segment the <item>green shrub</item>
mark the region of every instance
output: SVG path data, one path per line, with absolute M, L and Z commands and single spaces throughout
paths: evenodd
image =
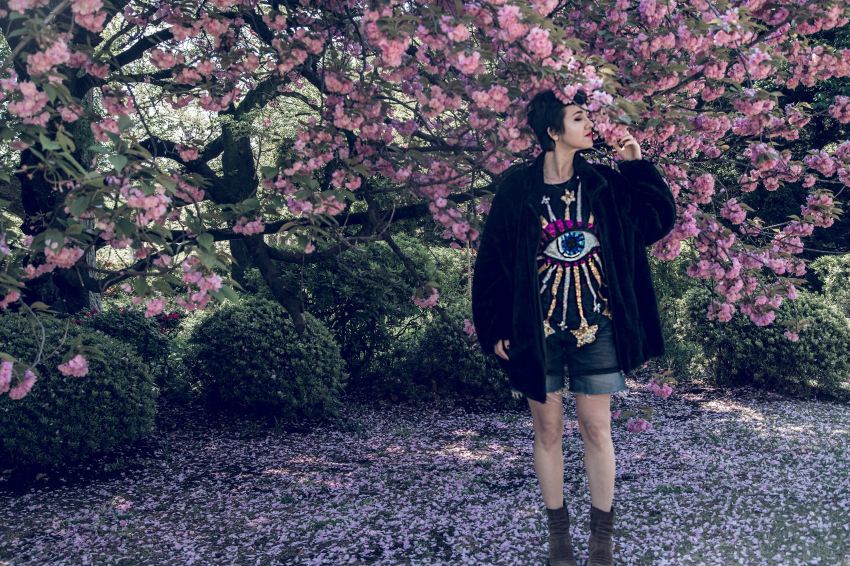
M 305 307 L 325 324 L 335 337 L 349 374 L 348 386 L 350 390 L 359 390 L 369 386 L 372 378 L 365 370 L 372 366 L 374 357 L 384 355 L 393 349 L 399 322 L 420 319 L 424 313 L 411 300 L 415 287 L 423 282 L 413 278 L 386 241 L 374 241 L 346 250 L 331 261 L 283 266 L 282 283 L 288 289 L 305 289 Z M 396 233 L 392 238 L 406 256 L 410 258 L 425 279 L 436 282 L 440 291 L 440 304 L 452 303 L 465 283 L 463 250 L 426 246 L 418 236 Z M 241 282 L 247 294 L 258 297 L 273 298 L 257 268 L 247 269 Z
M 452 324 L 447 324 L 436 311 L 429 312 L 425 324 L 413 328 L 401 335 L 390 350 L 377 357 L 368 374 L 369 391 L 373 397 L 380 397 L 392 400 L 451 396 L 456 399 L 499 406 L 510 406 L 514 404 L 507 375 L 501 368 L 493 356 L 485 356 L 474 340 L 467 341 L 463 330 L 463 318 L 470 318 L 468 311 L 460 305 L 445 306 Z
M 56 369 L 60 362 L 56 357 L 45 360 L 37 367 L 39 378 L 28 395 L 21 400 L 12 400 L 6 395 L 0 396 L 0 453 L 3 459 L 18 464 L 53 465 L 74 462 L 96 453 L 106 452 L 128 444 L 150 433 L 154 426 L 157 389 L 148 369 L 130 346 L 98 331 L 76 326 L 72 323 L 68 325 L 67 341 L 79 337 L 84 347 L 96 347 L 105 354 L 105 361 L 89 358 L 89 373 L 84 377 L 64 376 Z M 0 342 L 6 352 L 25 362 L 35 360 L 39 346 L 39 337 L 26 318 L 10 314 L 0 316 Z M 43 355 L 62 340 L 66 323 L 44 316 L 40 320 L 44 326 L 48 348 Z
M 187 373 L 183 367 L 179 350 L 179 344 L 174 343 L 174 337 L 179 331 L 183 318 L 164 313 L 154 318 L 147 318 L 139 307 L 116 307 L 89 314 L 79 319 L 85 326 L 98 330 L 131 346 L 149 368 L 160 390 L 162 397 L 171 401 L 186 402 L 192 398 L 192 387 Z
M 272 413 L 287 419 L 319 417 L 336 411 L 339 395 L 347 378 L 339 348 L 328 329 L 310 313 L 306 314 L 307 327 L 303 336 L 297 333 L 289 315 L 279 304 L 260 298 L 245 298 L 238 303 L 229 303 L 197 322 L 189 339 L 185 360 L 188 369 L 201 384 L 210 406 L 230 407 L 253 412 Z
M 700 285 L 700 281 L 688 276 L 686 272 L 687 265 L 696 261 L 696 252 L 686 240 L 682 245 L 681 253 L 674 259 L 670 261 L 658 260 L 647 250 L 662 328 L 662 333 L 665 343 L 665 354 L 656 362 L 663 366 L 672 368 L 678 379 L 685 379 L 693 375 L 692 362 L 699 353 L 698 345 L 693 342 L 678 340 L 675 325 L 677 317 L 676 310 L 677 303 L 689 288 Z
M 821 293 L 830 299 L 843 310 L 845 316 L 850 317 L 850 254 L 830 255 L 822 256 L 809 264 L 810 268 L 817 274 L 818 279 L 822 282 Z
M 850 322 L 832 302 L 823 296 L 799 290 L 799 297 L 792 301 L 786 300 L 777 311 L 777 321 L 768 326 L 758 327 L 738 311 L 728 323 L 707 320 L 705 314 L 712 297 L 710 290 L 700 287 L 687 290 L 677 305 L 677 323 L 678 339 L 698 346 L 699 352 L 691 366 L 703 368 L 719 384 L 749 384 L 795 394 L 808 395 L 818 390 L 835 395 L 847 393 L 850 380 L 850 359 L 846 356 L 850 349 Z M 778 322 L 791 317 L 806 317 L 810 326 L 800 331 L 798 342 L 790 342 L 783 334 L 786 328 Z
M 124 309 L 112 309 L 101 311 L 79 319 L 85 326 L 102 332 L 131 346 L 138 354 L 144 363 L 148 365 L 153 376 L 158 380 L 163 376 L 169 349 L 169 342 L 168 337 L 162 334 L 156 321 L 145 317 L 143 312 L 134 307 Z

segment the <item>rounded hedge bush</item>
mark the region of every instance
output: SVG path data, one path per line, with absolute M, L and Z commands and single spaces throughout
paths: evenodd
M 11 400 L 8 395 L 0 395 L 0 458 L 16 464 L 56 465 L 78 461 L 96 453 L 107 452 L 128 444 L 150 433 L 155 425 L 155 401 L 158 391 L 149 370 L 130 346 L 98 331 L 75 326 L 72 322 L 68 327 L 67 341 L 79 338 L 83 346 L 99 348 L 105 355 L 105 361 L 89 358 L 89 373 L 84 377 L 65 376 L 56 369 L 61 361 L 55 357 L 44 361 L 36 367 L 39 377 L 29 394 L 20 400 Z M 27 318 L 11 314 L 0 315 L 0 341 L 5 351 L 23 362 L 30 362 L 36 358 L 39 337 Z M 67 323 L 48 317 L 41 317 L 46 335 L 47 354 L 61 340 Z
M 799 332 L 799 341 L 791 342 L 783 334 L 786 328 L 777 322 L 763 327 L 756 326 L 744 315 L 738 311 L 729 322 L 708 321 L 705 314 L 712 297 L 711 291 L 700 286 L 687 290 L 677 305 L 677 321 L 678 338 L 699 346 L 701 360 L 694 360 L 699 365 L 712 369 L 713 379 L 720 384 L 749 384 L 796 394 L 808 395 L 817 390 L 838 395 L 846 394 L 850 380 L 850 360 L 846 354 L 850 349 L 850 321 L 832 301 L 821 295 L 798 289 L 798 299 L 784 301 L 777 311 L 777 321 L 793 317 L 808 318 L 809 326 Z
M 467 340 L 463 331 L 463 318 L 471 318 L 462 303 L 445 307 L 452 324 L 448 324 L 435 312 L 428 313 L 427 322 L 398 339 L 391 350 L 377 357 L 370 370 L 370 383 L 369 392 L 371 396 L 385 398 L 392 401 L 425 397 L 449 397 L 477 404 L 481 403 L 498 406 L 514 406 L 507 375 L 492 355 L 485 356 L 474 338 Z
M 87 314 L 79 319 L 83 325 L 99 330 L 133 347 L 145 364 L 147 364 L 160 390 L 161 398 L 182 404 L 191 401 L 194 393 L 192 384 L 182 362 L 181 346 L 179 337 L 184 318 L 171 318 L 167 321 L 168 327 L 163 326 L 162 315 L 153 318 L 145 317 L 142 308 L 134 307 L 114 307 L 92 314 Z
M 338 398 L 348 377 L 338 346 L 327 328 L 311 314 L 306 313 L 307 326 L 303 335 L 298 334 L 287 312 L 277 303 L 261 298 L 246 298 L 237 303 L 230 303 L 211 313 L 196 325 L 188 340 L 189 348 L 185 360 L 190 371 L 201 384 L 208 401 L 213 406 L 225 406 L 248 411 L 278 414 L 286 419 L 319 417 L 334 413 L 338 407 Z
M 164 377 L 169 350 L 169 339 L 159 331 L 159 326 L 154 319 L 145 317 L 143 312 L 137 309 L 129 308 L 123 309 L 111 309 L 98 312 L 90 316 L 85 316 L 80 319 L 84 326 L 98 330 L 131 346 L 138 354 L 142 361 L 148 365 L 154 377 L 159 381 Z

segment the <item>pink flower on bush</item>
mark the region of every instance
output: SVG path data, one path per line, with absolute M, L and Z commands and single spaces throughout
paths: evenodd
M 471 76 L 481 72 L 482 68 L 480 61 L 480 54 L 478 51 L 474 51 L 470 56 L 462 52 L 458 53 L 455 58 L 454 66 L 464 74 Z
M 10 388 L 12 375 L 13 363 L 7 360 L 3 360 L 0 364 L 0 394 L 6 393 Z
M 14 290 L 6 294 L 4 298 L 0 300 L 0 309 L 7 309 L 8 305 L 16 301 L 20 298 L 20 291 Z
M 59 38 L 44 51 L 38 51 L 27 56 L 27 64 L 30 75 L 35 75 L 44 73 L 51 70 L 55 67 L 69 61 L 70 57 L 70 52 L 67 44 L 63 39 Z
M 155 299 L 149 300 L 146 304 L 146 310 L 144 314 L 145 317 L 148 318 L 156 316 L 161 313 L 165 306 L 165 299 L 160 297 Z
M 745 220 L 747 213 L 738 202 L 736 198 L 730 198 L 721 209 L 720 214 L 721 216 L 730 220 L 734 224 L 740 224 Z
M 44 92 L 40 91 L 34 83 L 26 81 L 17 86 L 22 96 L 22 100 L 15 102 L 10 102 L 7 107 L 9 112 L 22 118 L 25 118 L 33 116 L 40 112 L 48 102 L 48 97 Z
M 438 301 L 439 295 L 437 288 L 431 286 L 431 291 L 430 295 L 426 298 L 419 298 L 415 292 L 412 297 L 413 303 L 422 308 L 430 308 L 436 305 Z
M 260 217 L 252 221 L 248 221 L 248 219 L 244 217 L 240 217 L 234 226 L 233 232 L 248 235 L 258 234 L 264 232 L 265 226 Z
M 549 31 L 535 26 L 528 34 L 525 39 L 526 45 L 531 52 L 541 59 L 548 57 L 552 53 L 553 47 L 552 43 L 549 38 Z
M 36 375 L 29 369 L 25 371 L 24 378 L 14 387 L 9 392 L 9 397 L 13 400 L 20 400 L 28 394 L 32 388 L 36 380 Z
M 843 124 L 847 124 L 850 123 L 850 97 L 846 96 L 836 96 L 834 100 L 834 104 L 830 106 L 828 110 L 831 117 Z
M 177 144 L 176 148 L 181 159 L 185 161 L 191 161 L 196 160 L 199 156 L 198 148 L 188 147 L 181 144 Z
M 82 355 L 78 354 L 65 363 L 59 365 L 58 368 L 63 375 L 70 376 L 77 376 L 79 377 L 87 375 L 89 369 L 87 360 Z
M 382 52 L 382 58 L 386 65 L 390 67 L 397 67 L 401 65 L 402 57 L 409 46 L 411 41 L 410 36 L 395 40 L 384 40 L 379 46 Z
M 67 248 L 63 245 L 60 249 L 58 242 L 51 242 L 49 246 L 45 246 L 44 251 L 48 263 L 60 268 L 68 269 L 74 266 L 77 262 L 86 252 L 81 248 L 75 247 Z
M 48 4 L 48 0 L 9 0 L 8 7 L 12 10 L 21 13 L 23 13 L 28 10 L 37 7 L 44 6 Z
M 521 23 L 521 12 L 519 7 L 515 5 L 507 4 L 501 7 L 498 12 L 498 19 L 500 31 L 500 37 L 507 42 L 513 42 L 524 34 L 527 30 L 527 26 Z
M 464 331 L 468 336 L 472 336 L 476 335 L 476 331 L 473 323 L 470 319 L 466 318 L 463 320 L 464 326 Z
M 96 13 L 103 8 L 103 4 L 102 0 L 75 0 L 71 5 L 71 10 L 75 15 L 75 21 L 90 31 L 96 32 L 102 29 L 104 19 L 106 15 L 104 11 L 100 14 Z
M 784 336 L 790 341 L 792 342 L 796 342 L 799 340 L 799 336 L 797 332 L 792 331 L 789 329 L 784 332 Z

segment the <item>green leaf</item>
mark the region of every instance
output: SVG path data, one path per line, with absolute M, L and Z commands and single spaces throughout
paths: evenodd
M 136 295 L 142 296 L 150 290 L 150 286 L 145 279 L 138 277 L 133 279 L 131 283 L 133 290 Z
M 119 154 L 108 155 L 108 160 L 119 174 L 128 161 L 127 157 Z
M 43 233 L 44 239 L 44 246 L 50 247 L 51 243 L 55 242 L 58 246 L 56 248 L 57 250 L 63 245 L 64 235 L 61 231 L 51 229 L 46 231 Z
M 196 240 L 200 247 L 205 250 L 209 250 L 213 249 L 214 239 L 212 235 L 208 233 L 203 233 L 197 236 Z
M 217 258 L 214 254 L 207 252 L 203 250 L 199 250 L 199 258 L 202 264 L 206 267 L 210 268 L 217 267 L 223 269 L 227 269 Z
M 55 101 L 57 94 L 56 90 L 50 83 L 46 83 L 42 86 L 44 91 L 47 95 L 51 103 Z
M 169 282 L 163 278 L 157 278 L 152 284 L 155 289 L 165 294 L 169 294 L 173 292 L 173 288 Z
M 247 212 L 255 210 L 260 207 L 260 201 L 255 197 L 251 197 L 242 201 L 240 208 L 242 212 Z
M 84 227 L 82 223 L 72 223 L 67 227 L 65 231 L 66 235 L 75 236 L 82 235 Z
M 70 152 L 75 152 L 76 146 L 72 139 L 64 133 L 61 129 L 57 131 L 56 137 L 59 144 L 65 149 Z
M 218 291 L 212 292 L 213 296 L 218 299 L 220 295 L 227 299 L 234 301 L 238 301 L 239 297 L 235 291 L 231 287 L 227 285 L 222 285 Z
M 110 149 L 98 143 L 94 143 L 88 147 L 89 151 L 97 153 L 104 154 L 110 153 Z
M 278 168 L 269 166 L 262 166 L 260 169 L 263 178 L 270 179 L 276 177 L 278 173 Z
M 79 216 L 89 208 L 91 203 L 91 195 L 86 195 L 81 197 L 75 198 L 69 205 L 69 209 L 72 215 Z
M 133 126 L 133 121 L 129 116 L 125 115 L 121 115 L 118 120 L 119 130 L 123 131 Z
M 176 188 L 177 184 L 170 176 L 164 174 L 160 174 L 155 177 L 156 181 L 168 189 L 172 190 Z
M 56 141 L 48 139 L 43 133 L 39 133 L 39 140 L 41 145 L 43 149 L 48 150 L 57 150 L 61 149 L 60 145 Z

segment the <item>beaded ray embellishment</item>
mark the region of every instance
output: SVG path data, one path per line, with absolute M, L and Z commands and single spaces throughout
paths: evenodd
M 536 257 L 542 265 L 537 272 L 543 276 L 540 294 L 545 293 L 550 279 L 555 276 L 550 289 L 551 299 L 543 324 L 546 337 L 556 332 L 552 325 L 559 292 L 562 294 L 560 320 L 557 325 L 560 330 L 566 330 L 568 298 L 571 282 L 575 291 L 580 321 L 579 328 L 571 330 L 579 347 L 595 341 L 598 325 L 590 325 L 585 317 L 582 299 L 582 278 L 586 282 L 585 286 L 593 296 L 593 311 L 599 313 L 602 309 L 602 315 L 611 318 L 607 298 L 602 295 L 601 290 L 604 271 L 602 264 L 600 243 L 597 237 L 592 210 L 586 223 L 582 221 L 581 207 L 582 183 L 577 176 L 578 184 L 577 195 L 567 187 L 561 199 L 566 205 L 563 219 L 556 217 L 551 207 L 549 196 L 544 196 L 540 202 L 546 206 L 549 218 L 540 215 L 542 234 L 541 246 L 544 252 Z M 575 201 L 577 210 L 573 221 L 570 213 L 571 205 Z

